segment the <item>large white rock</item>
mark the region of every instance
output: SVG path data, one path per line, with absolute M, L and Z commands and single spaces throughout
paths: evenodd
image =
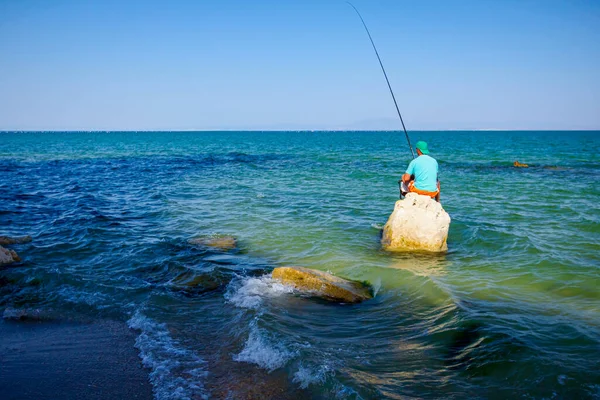
M 383 234 L 381 241 L 383 249 L 391 251 L 404 251 L 421 250 L 435 252 L 443 252 L 447 250 L 447 238 L 451 219 L 439 203 L 427 196 L 419 195 L 415 193 L 408 193 L 404 199 L 397 201 L 393 211 L 384 227 Z

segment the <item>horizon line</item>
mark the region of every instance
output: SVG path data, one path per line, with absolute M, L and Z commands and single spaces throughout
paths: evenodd
M 31 133 L 35 132 L 48 133 L 89 133 L 102 132 L 106 133 L 119 132 L 138 132 L 143 133 L 168 132 L 172 133 L 179 132 L 404 132 L 400 129 L 139 129 L 68 129 L 64 130 L 58 129 L 41 130 L 37 129 L 0 129 L 0 133 Z M 484 128 L 482 129 L 422 129 L 406 130 L 409 132 L 591 132 L 600 131 L 600 128 L 568 129 L 520 129 L 516 128 L 506 129 Z

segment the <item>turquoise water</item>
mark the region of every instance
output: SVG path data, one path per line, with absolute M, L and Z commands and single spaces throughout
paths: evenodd
M 600 132 L 412 132 L 411 140 L 426 140 L 440 165 L 443 205 L 452 218 L 446 255 L 382 253 L 378 236 L 398 197 L 397 181 L 411 157 L 402 135 L 396 132 L 213 132 L 13 133 L 0 133 L 0 234 L 33 235 L 32 243 L 12 246 L 24 258 L 21 264 L 0 269 L 0 310 L 6 315 L 22 310 L 40 310 L 59 318 L 110 318 L 125 322 L 138 334 L 136 345 L 158 398 L 332 398 L 348 399 L 408 398 L 600 398 L 600 189 Z M 272 267 L 295 264 L 373 283 L 377 296 L 360 305 L 333 305 L 298 295 L 268 279 Z M 186 241 L 196 235 L 235 235 L 240 248 L 229 252 L 190 246 Z M 529 168 L 512 168 L 514 160 L 529 164 Z

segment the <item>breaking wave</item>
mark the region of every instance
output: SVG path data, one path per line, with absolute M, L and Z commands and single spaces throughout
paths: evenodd
M 249 335 L 244 347 L 241 352 L 233 357 L 234 361 L 252 363 L 271 372 L 284 366 L 288 361 L 297 356 L 297 352 L 288 350 L 282 342 L 269 337 L 265 331 L 258 328 L 255 322 L 251 324 Z
M 170 336 L 166 324 L 158 323 L 136 311 L 136 313 L 128 322 L 128 327 L 140 331 L 135 341 L 135 346 L 138 350 L 144 366 L 150 369 L 150 380 L 153 386 L 153 391 L 156 399 L 163 400 L 209 399 L 203 384 L 207 374 L 204 360 L 194 352 L 185 348 Z
M 240 308 L 257 309 L 261 306 L 265 298 L 276 297 L 293 292 L 293 287 L 285 285 L 273 280 L 270 276 L 266 275 L 258 278 L 250 277 L 232 280 L 224 297 L 231 303 Z

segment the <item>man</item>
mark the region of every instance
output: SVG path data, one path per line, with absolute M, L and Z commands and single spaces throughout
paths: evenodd
M 428 196 L 439 202 L 440 188 L 440 184 L 438 178 L 438 164 L 436 160 L 430 156 L 427 143 L 423 141 L 418 141 L 415 145 L 418 157 L 411 161 L 405 173 L 402 177 L 401 191 L 403 196 L 410 192 Z

